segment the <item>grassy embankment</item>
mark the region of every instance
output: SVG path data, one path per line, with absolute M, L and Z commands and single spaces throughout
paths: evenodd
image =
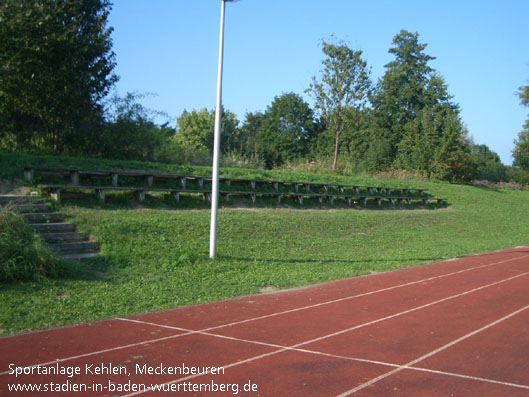
M 209 210 L 197 198 L 177 204 L 168 198 L 148 199 L 141 208 L 125 194 L 112 196 L 104 206 L 92 199 L 65 202 L 61 209 L 80 230 L 89 233 L 102 246 L 102 255 L 88 262 L 83 271 L 77 271 L 66 277 L 14 283 L 0 286 L 0 321 L 1 335 L 168 308 L 255 293 L 262 287 L 286 288 L 428 263 L 450 258 L 529 244 L 529 191 L 500 190 L 416 180 L 390 180 L 276 171 L 225 169 L 224 176 L 239 177 L 424 188 L 433 196 L 447 198 L 450 206 L 440 209 L 388 210 L 357 210 L 344 207 L 292 206 L 277 208 L 271 204 L 252 209 L 241 209 L 225 206 L 219 213 L 218 258 L 214 261 L 208 260 L 209 226 Z M 71 166 L 83 168 L 146 168 L 144 163 L 106 162 L 82 159 L 0 155 L 0 178 L 21 178 L 22 171 L 12 165 Z M 209 169 L 147 164 L 150 170 L 207 175 Z

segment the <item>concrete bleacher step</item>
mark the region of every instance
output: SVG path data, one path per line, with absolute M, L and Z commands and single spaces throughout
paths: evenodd
M 92 253 L 98 251 L 98 247 L 96 243 L 88 241 L 78 242 L 58 243 L 50 244 L 51 249 L 56 253 L 61 254 L 67 254 L 88 253 Z
M 97 243 L 90 241 L 88 236 L 84 233 L 76 232 L 76 226 L 64 221 L 64 216 L 59 213 L 52 212 L 40 196 L 28 196 L 0 195 L 0 205 L 7 205 L 27 221 L 30 227 L 38 232 L 45 242 L 56 255 L 64 259 L 74 260 L 78 260 L 99 255 L 99 248 Z
M 50 233 L 75 232 L 75 226 L 69 223 L 62 222 L 60 223 L 43 223 L 29 224 L 29 226 L 40 233 Z
M 19 204 L 40 204 L 44 202 L 43 198 L 40 196 L 31 196 L 11 195 L 0 195 L 0 205 L 7 205 L 8 203 Z
M 14 204 L 14 205 L 10 207 L 18 213 L 30 213 L 43 212 L 47 212 L 49 211 L 49 207 L 45 204 Z
M 58 223 L 64 221 L 64 216 L 58 213 L 44 212 L 37 213 L 24 213 L 19 215 L 24 218 L 27 222 L 32 224 L 49 223 Z
M 88 236 L 84 233 L 78 232 L 74 232 L 56 233 L 50 232 L 52 233 L 45 233 L 41 234 L 44 240 L 49 244 L 54 243 L 77 242 L 81 242 L 89 240 Z

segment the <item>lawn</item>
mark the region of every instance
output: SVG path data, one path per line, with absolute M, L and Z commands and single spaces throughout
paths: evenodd
M 380 180 L 318 174 L 281 173 L 277 171 L 265 177 L 287 180 L 335 181 L 390 186 L 425 187 L 432 196 L 448 198 L 449 206 L 438 209 L 374 209 L 370 210 L 303 206 L 299 207 L 221 208 L 219 212 L 218 257 L 213 261 L 208 258 L 209 230 L 209 210 L 171 203 L 152 199 L 143 207 L 119 195 L 104 206 L 92 200 L 66 201 L 60 209 L 79 230 L 89 233 L 102 246 L 102 255 L 91 260 L 67 277 L 9 284 L 0 286 L 0 328 L 3 335 L 155 310 L 163 309 L 256 293 L 263 287 L 287 288 L 439 261 L 445 259 L 529 244 L 529 223 L 525 221 L 529 210 L 529 191 L 502 190 L 414 180 Z M 263 171 L 227 170 L 246 177 Z

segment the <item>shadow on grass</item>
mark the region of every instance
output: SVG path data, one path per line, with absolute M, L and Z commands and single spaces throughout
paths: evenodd
M 353 264 L 362 263 L 366 264 L 379 263 L 402 263 L 411 262 L 427 264 L 430 263 L 443 262 L 467 257 L 471 257 L 474 255 L 484 256 L 499 255 L 509 255 L 513 253 L 513 251 L 507 251 L 510 249 L 506 249 L 505 252 L 492 252 L 476 254 L 472 254 L 449 257 L 436 256 L 428 257 L 414 257 L 392 258 L 368 258 L 364 259 L 360 258 L 352 260 L 336 259 L 318 259 L 266 258 L 257 258 L 241 257 L 225 255 L 218 255 L 217 258 L 219 260 L 247 262 L 261 262 L 282 264 L 311 263 L 331 264 L 335 263 L 348 264 Z M 522 254 L 529 253 L 529 249 L 521 249 L 514 252 Z
M 220 255 L 216 256 L 218 260 L 256 262 L 261 262 L 283 264 L 309 263 L 320 264 L 335 264 L 333 263 L 349 264 L 364 263 L 362 264 L 379 263 L 403 263 L 408 262 L 431 263 L 443 261 L 450 259 L 445 257 L 418 257 L 396 258 L 391 259 L 383 258 L 356 259 L 352 260 L 336 259 L 310 259 L 268 258 L 256 258 L 238 257 Z

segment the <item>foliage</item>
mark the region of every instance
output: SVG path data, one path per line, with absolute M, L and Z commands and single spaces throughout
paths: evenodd
M 161 126 L 156 125 L 153 120 L 153 112 L 143 106 L 139 101 L 144 96 L 136 93 L 127 93 L 125 97 L 113 96 L 109 101 L 105 112 L 106 119 L 98 135 L 97 140 L 92 141 L 93 147 L 86 145 L 89 152 L 103 158 L 122 159 L 154 160 L 159 151 L 175 132 L 167 123 Z
M 497 182 L 506 180 L 506 167 L 501 162 L 499 155 L 493 151 L 486 145 L 480 144 L 482 145 L 473 145 L 471 149 L 471 154 L 476 164 L 476 178 L 479 180 L 486 180 L 494 182 Z
M 410 171 L 422 171 L 434 177 L 455 182 L 472 181 L 474 165 L 469 153 L 470 149 L 465 139 L 466 132 L 459 117 L 459 107 L 452 102 L 444 80 L 428 63 L 435 58 L 425 53 L 426 44 L 419 43 L 419 34 L 403 30 L 393 38 L 393 47 L 388 51 L 395 56 L 395 60 L 387 64 L 384 76 L 378 83 L 372 100 L 374 108 L 372 122 L 373 136 L 371 142 L 379 147 L 367 149 L 368 168 L 372 170 L 384 170 L 390 165 Z
M 307 155 L 309 151 L 309 146 L 317 131 L 317 127 L 314 121 L 314 115 L 312 110 L 302 97 L 293 93 L 287 93 L 275 98 L 263 115 L 260 127 L 257 134 L 257 145 L 256 150 L 258 157 L 263 159 L 267 168 L 272 168 L 272 166 L 279 166 L 287 161 L 302 157 Z
M 36 233 L 27 226 L 26 222 L 7 207 L 0 207 L 0 282 L 10 282 L 35 279 L 39 277 L 56 276 L 60 271 L 60 267 L 52 252 L 45 248 L 42 241 Z
M 319 80 L 313 77 L 313 81 L 307 91 L 314 98 L 316 110 L 318 109 L 327 127 L 332 133 L 334 137 L 334 157 L 332 169 L 336 170 L 341 135 L 344 127 L 345 114 L 349 108 L 362 109 L 367 105 L 371 87 L 370 70 L 363 59 L 361 50 L 353 50 L 343 43 L 334 44 L 323 41 L 322 49 L 326 58 L 322 61 L 323 69 Z
M 117 79 L 113 71 L 115 65 L 111 37 L 112 29 L 107 27 L 107 19 L 111 8 L 109 0 L 70 0 L 60 1 L 38 0 L 5 0 L 0 3 L 0 41 L 2 45 L 0 56 L 0 134 L 3 149 L 15 150 L 19 149 L 78 152 L 83 150 L 87 136 L 101 120 L 101 102 Z
M 185 110 L 177 120 L 177 129 L 173 140 L 183 147 L 192 150 L 206 150 L 212 153 L 213 149 L 213 142 L 215 119 L 215 110 L 208 111 L 205 107 L 199 111 L 193 110 L 189 112 Z M 231 112 L 222 108 L 221 143 L 221 152 L 226 152 L 229 148 L 233 147 L 233 140 L 236 135 L 237 128 L 239 123 L 235 115 Z
M 518 139 L 514 141 L 515 146 L 512 153 L 514 161 L 513 162 L 513 166 L 521 168 L 522 170 L 529 171 L 529 117 L 524 125 L 522 131 L 518 134 Z M 518 94 L 520 98 L 521 104 L 524 106 L 529 107 L 529 85 L 520 87 Z

